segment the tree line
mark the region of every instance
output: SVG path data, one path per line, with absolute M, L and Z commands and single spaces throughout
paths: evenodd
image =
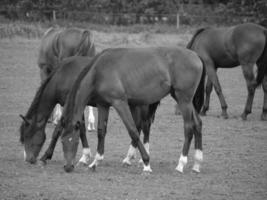
M 229 16 L 242 15 L 247 15 L 252 16 L 260 21 L 267 17 L 267 0 L 1 0 L 0 3 L 1 8 L 0 13 L 10 19 L 21 19 L 44 20 L 51 20 L 53 16 L 53 11 L 59 13 L 59 18 L 65 17 L 70 18 L 74 18 L 78 21 L 80 15 L 80 20 L 93 18 L 94 13 L 103 13 L 108 14 L 112 19 L 112 23 L 121 24 L 124 18 L 130 20 L 134 23 L 141 23 L 145 18 L 147 23 L 152 23 L 156 20 L 165 20 L 164 16 L 175 16 L 178 12 L 182 15 L 199 15 L 197 16 L 217 15 L 222 13 Z M 84 17 L 83 14 L 77 14 L 79 13 L 93 13 L 91 16 Z M 96 17 L 101 17 L 100 15 Z

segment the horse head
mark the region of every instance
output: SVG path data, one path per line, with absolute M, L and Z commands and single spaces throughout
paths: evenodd
M 41 122 L 36 122 L 38 121 L 34 119 L 30 119 L 22 115 L 19 116 L 23 119 L 23 120 L 20 127 L 20 141 L 24 146 L 24 160 L 32 164 L 35 164 L 37 158 L 44 143 L 46 138 L 46 133 L 45 135 L 44 129 Z
M 63 130 L 64 128 L 63 134 L 61 138 L 63 148 L 64 156 L 66 163 L 64 166 L 64 170 L 67 172 L 69 172 L 73 171 L 74 167 L 74 162 L 78 147 L 79 142 L 80 128 L 81 124 L 79 120 L 75 123 L 66 123 L 64 119 L 64 117 L 62 117 L 60 123 Z

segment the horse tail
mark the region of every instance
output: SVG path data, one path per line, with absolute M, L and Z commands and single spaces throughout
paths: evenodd
M 256 80 L 256 86 L 259 86 L 262 82 L 263 79 L 266 74 L 267 76 L 267 65 L 266 67 L 267 63 L 267 29 L 264 29 L 265 40 L 265 44 L 264 49 L 262 53 L 262 54 L 258 60 L 256 64 L 257 64 L 258 70 Z
M 199 29 L 195 32 L 193 36 L 187 45 L 186 48 L 191 49 L 194 42 L 197 36 L 205 30 L 208 28 L 201 28 Z
M 206 72 L 203 60 L 201 58 L 199 59 L 203 62 L 202 63 L 203 68 L 201 78 L 198 86 L 193 99 L 193 104 L 197 112 L 199 113 L 204 103 L 204 99 L 205 85 L 205 78 Z
M 84 30 L 82 34 L 81 40 L 78 46 L 77 47 L 76 51 L 75 56 L 85 56 L 87 54 L 88 50 L 92 49 L 93 47 L 94 46 L 92 33 L 88 30 Z

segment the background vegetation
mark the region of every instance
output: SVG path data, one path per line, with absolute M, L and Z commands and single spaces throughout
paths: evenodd
M 203 23 L 233 23 L 241 21 L 263 21 L 267 16 L 267 0 L 163 0 L 79 0 L 1 0 L 0 3 L 1 10 L 0 14 L 12 20 L 21 19 L 29 21 L 50 21 L 54 18 L 58 19 L 80 21 L 84 21 L 101 24 L 129 25 L 134 24 L 152 24 L 159 23 L 176 24 L 177 14 L 178 12 L 181 16 L 180 23 L 183 24 L 191 25 Z

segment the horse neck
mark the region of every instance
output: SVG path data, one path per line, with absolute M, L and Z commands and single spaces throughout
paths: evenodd
M 45 125 L 56 104 L 56 102 L 54 98 L 51 98 L 55 95 L 50 95 L 45 93 L 48 91 L 44 91 L 41 96 L 35 109 L 33 113 L 32 111 L 32 115 L 30 118 L 36 122 L 40 126 L 41 126 Z M 50 98 L 48 98 L 49 96 Z
M 84 110 L 86 106 L 90 100 L 92 96 L 91 95 L 94 89 L 93 81 L 94 79 L 94 70 L 90 70 L 85 76 L 80 83 L 79 88 L 78 88 L 75 96 L 73 117 L 74 121 L 80 121 L 83 114 Z

